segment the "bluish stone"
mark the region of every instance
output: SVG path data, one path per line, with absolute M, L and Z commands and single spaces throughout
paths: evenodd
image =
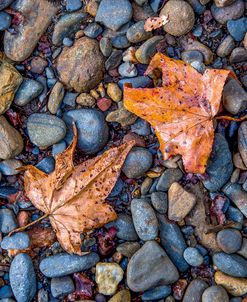
M 132 217 L 126 214 L 119 214 L 117 220 L 108 224 L 109 227 L 114 226 L 117 228 L 117 237 L 120 239 L 128 241 L 136 241 L 138 238 L 138 236 L 134 227 Z
M 1 287 L 0 290 L 0 298 L 5 299 L 13 297 L 13 293 L 11 287 L 9 285 L 5 285 Z
M 74 43 L 74 42 L 71 38 L 65 37 L 63 40 L 63 45 L 69 47 L 71 47 Z
M 155 13 L 157 13 L 160 7 L 160 5 L 162 1 L 160 0 L 150 0 L 150 5 L 152 9 Z
M 0 10 L 2 10 L 11 4 L 14 0 L 1 0 L 0 5 Z
M 138 118 L 138 120 L 132 125 L 131 126 L 131 131 L 139 135 L 144 136 L 150 135 L 151 131 L 150 126 L 145 120 Z
M 194 36 L 199 37 L 202 35 L 203 29 L 201 25 L 199 25 L 195 27 L 196 28 L 192 30 L 194 31 L 192 31 Z
M 124 185 L 124 183 L 121 178 L 118 178 L 118 179 L 113 189 L 108 197 L 108 198 L 111 197 L 115 197 L 119 195 L 120 195 L 121 191 L 122 192 Z
M 41 94 L 44 88 L 42 84 L 38 81 L 31 79 L 25 78 L 17 91 L 15 95 L 14 102 L 16 105 L 20 106 L 24 106 L 30 102 Z
M 65 104 L 66 105 L 74 108 L 76 103 L 76 99 L 79 94 L 79 93 L 66 92 L 66 93 L 62 101 L 64 105 Z
M 130 46 L 130 44 L 126 36 L 124 35 L 120 35 L 122 36 L 117 36 L 111 39 L 111 40 L 113 47 L 114 47 L 118 49 L 122 49 L 126 48 Z
M 171 292 L 171 286 L 165 285 L 160 285 L 162 286 L 158 286 L 143 293 L 141 297 L 142 301 L 149 301 L 166 298 Z
M 166 170 L 165 170 L 163 174 L 159 177 L 158 182 L 156 188 L 159 191 L 167 191 L 172 184 L 172 183 L 177 182 L 182 178 L 183 174 L 180 169 L 176 168 L 170 168 Z
M 236 41 L 242 41 L 246 33 L 247 29 L 247 18 L 245 17 L 235 20 L 229 20 L 227 23 L 227 28 L 230 34 L 234 39 Z
M 133 88 L 144 88 L 151 84 L 152 82 L 152 81 L 149 77 L 145 76 L 137 76 L 139 77 L 127 78 L 121 79 L 118 83 L 118 84 L 122 90 L 125 83 L 127 83 L 131 84 Z
M 21 161 L 20 161 L 16 159 L 7 159 L 9 160 L 5 160 L 0 163 L 0 171 L 2 175 L 10 176 L 18 174 L 20 172 L 17 169 L 21 167 L 22 165 Z
M 47 157 L 40 161 L 40 162 L 35 166 L 39 169 L 44 172 L 48 174 L 54 171 L 55 167 L 55 160 L 53 156 L 48 156 L 50 157 Z
M 203 258 L 198 249 L 197 248 L 189 247 L 187 248 L 186 248 L 183 255 L 184 255 L 184 258 L 189 265 L 194 266 L 200 266 L 203 262 Z
M 8 29 L 11 24 L 11 16 L 5 12 L 0 12 L 0 31 L 4 31 L 4 30 Z
M 53 278 L 52 277 L 51 284 L 51 292 L 54 298 L 62 298 L 67 295 L 73 292 L 75 289 L 73 281 L 70 276 L 63 276 L 65 277 Z
M 84 30 L 84 34 L 88 37 L 92 38 L 96 38 L 102 33 L 103 29 L 100 25 L 94 22 L 93 23 L 89 23 L 87 27 Z
M 58 154 L 62 152 L 66 149 L 67 146 L 65 141 L 63 140 L 58 143 L 53 145 L 52 150 L 52 154 L 54 158 L 57 154 Z
M 243 223 L 244 216 L 243 215 L 240 210 L 234 207 L 230 206 L 229 206 L 228 210 L 226 212 L 226 216 L 227 220 L 236 222 L 240 223 L 241 226 Z
M 200 15 L 200 14 L 204 13 L 204 12 L 206 9 L 205 5 L 203 5 L 199 2 L 201 1 L 195 0 L 190 0 L 188 1 L 189 3 L 192 7 L 195 12 L 196 13 Z
M 66 10 L 69 11 L 74 11 L 78 10 L 82 7 L 82 3 L 81 0 L 67 0 L 66 3 Z
M 14 214 L 12 210 L 8 209 L 0 209 L 0 231 L 4 233 L 8 233 L 18 227 L 17 222 Z
M 23 232 L 18 232 L 20 233 L 16 233 L 9 237 L 10 236 L 5 236 L 2 241 L 1 244 L 1 248 L 6 250 L 10 249 L 19 250 L 27 249 L 28 248 L 30 244 L 30 240 L 28 234 Z
M 10 186 L 0 186 L 0 198 L 8 198 L 9 195 L 17 193 L 18 190 L 14 187 Z

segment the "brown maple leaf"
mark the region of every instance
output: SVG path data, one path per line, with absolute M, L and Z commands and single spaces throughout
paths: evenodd
M 48 175 L 35 167 L 30 165 L 23 168 L 25 170 L 24 179 L 25 191 L 27 196 L 36 208 L 37 208 L 46 214 L 30 224 L 16 230 L 14 232 L 22 230 L 43 219 L 48 216 L 52 226 L 56 233 L 57 238 L 64 250 L 70 253 L 82 254 L 80 249 L 81 243 L 81 239 L 80 234 L 85 231 L 100 227 L 109 222 L 115 220 L 117 216 L 114 209 L 104 201 L 113 188 L 121 171 L 121 168 L 128 153 L 134 144 L 133 141 L 123 144 L 118 147 L 112 148 L 102 154 L 79 165 L 74 168 L 73 161 L 73 154 L 76 146 L 77 138 L 76 132 L 74 139 L 71 145 L 64 151 L 56 156 L 56 166 L 54 172 Z
M 185 169 L 189 173 L 204 173 L 210 153 L 211 153 L 214 136 L 213 120 L 220 108 L 222 91 L 228 75 L 235 76 L 228 70 L 207 69 L 202 75 L 192 67 L 182 61 L 172 59 L 158 52 L 153 58 L 146 72 L 147 75 L 161 68 L 162 74 L 162 87 L 150 88 L 132 88 L 127 84 L 124 89 L 124 105 L 126 109 L 149 122 L 153 127 L 160 143 L 160 148 L 166 161 L 172 155 L 181 154 Z M 229 117 L 219 117 L 221 118 L 236 119 Z

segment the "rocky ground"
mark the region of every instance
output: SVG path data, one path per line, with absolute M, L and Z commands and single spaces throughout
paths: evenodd
M 180 156 L 164 161 L 160 152 L 158 141 L 150 125 L 123 108 L 123 83 L 132 83 L 133 87 L 153 87 L 152 79 L 143 75 L 151 57 L 158 51 L 190 64 L 201 73 L 207 68 L 230 69 L 235 72 L 239 81 L 230 79 L 225 86 L 222 99 L 225 113 L 237 117 L 247 112 L 247 64 L 247 19 L 244 15 L 246 8 L 245 0 L 84 0 L 0 0 L 0 226 L 0 302 L 65 301 L 127 302 L 131 301 L 236 302 L 247 302 L 247 121 L 239 122 L 219 121 L 215 126 L 215 142 L 205 175 L 185 174 Z M 37 219 L 42 215 L 24 195 L 23 174 L 15 169 L 24 165 L 31 164 L 48 173 L 53 172 L 55 163 L 54 157 L 68 146 L 72 138 L 71 126 L 74 121 L 77 125 L 79 136 L 75 158 L 76 164 L 92 157 L 122 140 L 135 139 L 136 145 L 129 154 L 123 167 L 121 176 L 108 199 L 118 214 L 118 219 L 102 228 L 83 234 L 82 251 L 91 252 L 84 256 L 66 254 L 59 245 L 47 218 L 35 227 L 8 237 L 10 231 Z M 169 15 L 169 22 L 163 27 L 148 33 L 143 29 L 146 18 L 160 15 Z

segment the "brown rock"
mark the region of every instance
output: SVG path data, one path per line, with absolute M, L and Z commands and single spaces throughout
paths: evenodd
M 94 107 L 96 103 L 96 101 L 94 97 L 87 93 L 81 93 L 76 99 L 76 103 L 82 106 L 89 107 Z
M 44 70 L 48 65 L 48 63 L 45 59 L 38 56 L 36 57 L 34 57 L 31 62 L 31 70 L 33 73 L 42 74 Z
M 222 58 L 227 56 L 231 53 L 234 48 L 235 45 L 234 40 L 229 34 L 228 36 L 226 36 L 220 44 L 218 48 L 217 49 L 217 55 Z
M 169 202 L 168 216 L 170 220 L 179 221 L 180 221 L 185 218 L 195 205 L 196 201 L 195 195 L 186 191 L 179 183 L 175 182 L 174 182 L 169 189 L 168 194 L 168 204 Z
M 123 127 L 134 124 L 137 118 L 138 117 L 124 108 L 123 107 L 109 113 L 106 117 L 106 121 L 111 122 L 116 122 L 120 123 L 122 127 Z
M 245 49 L 247 49 L 247 33 L 246 32 L 243 42 L 243 46 L 244 44 Z
M 132 4 L 133 12 L 133 17 L 134 21 L 139 22 L 137 21 L 145 20 L 150 17 L 154 15 L 156 15 L 155 14 L 150 6 L 151 5 L 145 4 L 143 6 L 139 6 L 137 3 L 133 2 Z
M 21 136 L 18 131 L 13 128 L 8 122 L 5 118 L 4 116 L 0 116 L 0 159 L 9 159 L 18 155 L 22 151 L 23 147 L 23 141 Z
M 138 242 L 125 242 L 117 246 L 117 251 L 122 254 L 122 255 L 126 257 L 131 258 L 134 253 L 138 250 L 139 250 L 141 246 L 140 245 Z
M 116 83 L 109 83 L 107 87 L 107 93 L 110 98 L 115 102 L 117 102 L 121 101 L 122 97 L 122 91 Z
M 63 99 L 65 91 L 64 92 L 64 88 L 62 84 L 63 83 L 57 82 L 56 83 L 53 87 L 50 94 L 48 102 L 48 107 L 49 111 L 53 114 L 56 114 L 58 109 L 59 109 L 61 103 Z
M 127 290 L 121 290 L 121 291 L 114 295 L 109 301 L 110 302 L 130 302 L 131 300 L 131 296 L 129 291 Z
M 214 276 L 215 281 L 217 285 L 220 285 L 224 287 L 227 291 L 229 293 L 234 296 L 241 296 L 246 294 L 247 292 L 247 279 L 243 278 L 238 278 L 227 275 L 219 271 L 217 271 Z
M 215 5 L 218 7 L 225 7 L 230 5 L 236 1 L 234 0 L 214 0 Z
M 99 4 L 96 0 L 90 0 L 86 5 L 86 12 L 92 16 L 94 17 L 96 16 Z
M 24 21 L 20 23 L 17 27 L 17 32 L 11 33 L 9 31 L 5 31 L 4 42 L 4 50 L 6 55 L 11 59 L 18 62 L 22 61 L 29 57 L 35 48 L 37 43 L 42 35 L 46 30 L 50 24 L 53 16 L 55 16 L 60 6 L 54 4 L 56 1 L 38 0 L 17 0 L 14 5 L 14 9 L 21 13 Z
M 58 75 L 62 83 L 69 89 L 73 89 L 78 92 L 87 92 L 91 89 L 95 87 L 101 81 L 103 77 L 104 65 L 104 61 L 103 56 L 99 50 L 99 46 L 97 41 L 86 37 L 82 37 L 75 42 L 73 46 L 69 48 L 65 47 L 62 52 L 57 59 L 56 64 Z
M 14 98 L 15 94 L 15 93 L 22 82 L 22 77 L 16 69 L 10 64 L 5 61 L 0 60 L 0 115 L 4 113 L 10 106 Z
M 233 156 L 233 160 L 234 166 L 242 170 L 247 170 L 247 168 L 244 164 L 241 156 L 240 153 L 235 153 Z

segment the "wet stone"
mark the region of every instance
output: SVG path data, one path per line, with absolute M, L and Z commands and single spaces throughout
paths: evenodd
M 28 248 L 30 244 L 30 240 L 28 234 L 23 232 L 18 232 L 20 233 L 16 233 L 9 237 L 8 236 L 4 237 L 1 243 L 1 248 L 6 250 L 11 249 L 17 249 L 19 250 L 26 249 Z
M 246 294 L 247 292 L 247 279 L 243 278 L 235 278 L 227 275 L 219 271 L 217 271 L 214 276 L 215 281 L 217 285 L 220 285 L 224 287 L 227 291 L 229 293 L 234 296 L 241 296 Z
M 235 44 L 233 38 L 232 39 L 231 35 L 227 35 L 220 44 L 218 48 L 217 49 L 217 54 L 218 56 L 223 58 L 229 55 L 231 55 L 230 54 L 234 48 Z
M 52 278 L 51 281 L 51 292 L 53 297 L 56 298 L 62 298 L 67 295 L 73 292 L 75 289 L 73 281 L 70 276 L 66 276 L 64 277 Z
M 181 57 L 184 62 L 189 64 L 195 61 L 200 62 L 202 63 L 203 61 L 203 56 L 201 52 L 196 50 L 190 50 L 182 52 Z
M 99 46 L 102 53 L 105 57 L 109 57 L 110 56 L 112 52 L 112 48 L 111 39 L 107 38 L 108 37 L 103 37 L 100 41 L 100 42 Z
M 115 68 L 119 66 L 122 60 L 122 51 L 120 50 L 114 50 L 108 58 L 105 63 L 105 66 L 106 70 L 110 70 Z
M 66 0 L 66 10 L 69 11 L 74 11 L 78 10 L 82 7 L 82 3 L 81 0 Z
M 150 135 L 151 131 L 150 126 L 145 120 L 139 118 L 131 127 L 131 131 L 139 135 L 144 136 Z
M 165 37 L 162 36 L 155 36 L 150 38 L 146 41 L 139 47 L 135 53 L 136 59 L 142 64 L 148 64 L 153 56 L 156 52 L 157 51 L 156 48 L 157 44 Z
M 7 159 L 9 160 L 5 160 L 1 162 L 0 163 L 0 170 L 1 174 L 8 176 L 15 175 L 19 173 L 19 171 L 17 169 L 21 167 L 22 165 L 21 161 L 14 159 Z
M 84 29 L 84 33 L 87 37 L 91 38 L 95 38 L 97 37 L 102 33 L 103 29 L 99 24 L 95 23 L 91 23 Z
M 48 100 L 48 104 L 47 105 L 49 110 L 52 114 L 56 114 L 59 108 L 64 96 L 65 91 L 63 86 L 62 83 L 58 82 L 56 82 L 52 89 Z
M 236 47 L 238 48 L 234 48 L 230 56 L 230 60 L 229 58 L 231 64 L 237 64 L 235 63 L 245 62 L 247 59 L 247 50 L 245 48 L 241 47 Z
M 234 39 L 236 41 L 242 41 L 247 31 L 247 18 L 245 17 L 235 20 L 229 20 L 227 23 L 227 28 L 230 34 Z
M 30 102 L 41 94 L 43 90 L 43 85 L 39 82 L 32 79 L 24 79 L 21 85 L 15 94 L 14 103 L 19 106 L 24 106 Z
M 124 77 L 131 77 L 129 78 L 137 76 L 138 72 L 134 64 L 133 64 L 129 62 L 125 62 L 123 63 L 118 67 L 118 71 L 121 76 Z
M 62 152 L 66 149 L 67 146 L 65 141 L 61 140 L 63 141 L 61 141 L 58 143 L 53 145 L 52 148 L 52 154 L 54 158 L 57 154 L 58 154 Z
M 113 47 L 114 47 L 118 49 L 122 49 L 126 48 L 130 46 L 130 43 L 125 35 L 120 35 L 115 37 L 114 37 L 111 39 Z
M 183 175 L 180 169 L 171 168 L 164 171 L 164 172 L 160 177 L 157 184 L 156 189 L 159 191 L 167 191 L 171 185 L 175 182 L 179 181 L 182 177 Z
M 55 160 L 53 156 L 49 156 L 45 158 L 40 161 L 40 162 L 35 166 L 39 169 L 44 172 L 48 174 L 54 171 L 55 167 Z
M 129 83 L 131 84 L 133 88 L 144 88 L 150 84 L 152 82 L 150 78 L 146 76 L 139 76 L 137 77 L 121 79 L 118 83 L 120 87 L 121 88 L 123 89 L 125 83 Z
M 139 243 L 135 242 L 125 242 L 117 246 L 116 250 L 120 253 L 126 257 L 131 258 L 135 252 L 139 250 L 141 246 L 140 245 Z
M 0 231 L 4 233 L 8 233 L 18 227 L 17 222 L 14 213 L 9 209 L 0 209 Z

